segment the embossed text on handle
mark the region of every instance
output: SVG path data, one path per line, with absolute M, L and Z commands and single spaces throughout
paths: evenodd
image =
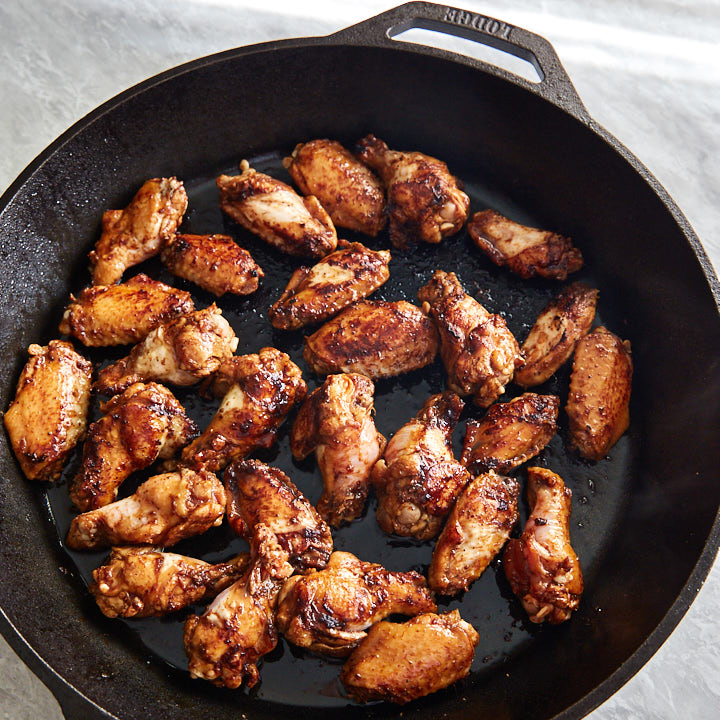
M 471 27 L 489 34 L 509 40 L 513 26 L 503 22 L 478 14 L 466 11 L 448 7 L 445 14 L 444 21 L 458 25 Z

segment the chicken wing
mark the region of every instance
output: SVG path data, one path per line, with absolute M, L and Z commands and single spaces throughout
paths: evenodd
M 240 295 L 246 295 L 255 292 L 264 273 L 254 260 L 248 251 L 240 247 L 230 236 L 217 234 L 207 235 L 178 234 L 166 246 L 161 254 L 161 260 L 173 274 L 194 283 L 205 290 L 219 297 L 227 292 Z
M 465 293 L 455 273 L 448 273 L 438 270 L 427 284 L 420 289 L 418 296 L 429 310 L 438 327 L 440 338 L 440 352 L 448 377 L 448 388 L 463 397 L 472 395 L 474 404 L 487 408 L 504 392 L 505 386 L 512 378 L 516 367 L 521 363 L 522 357 L 518 344 L 501 316 L 489 313 L 476 299 Z
M 364 233 L 374 238 L 386 224 L 384 187 L 378 177 L 338 142 L 325 139 L 320 139 L 298 144 L 290 157 L 284 159 L 283 164 L 303 194 L 316 196 L 321 204 L 326 209 L 335 225 Z
M 189 313 L 162 324 L 148 334 L 145 339 L 131 350 L 130 354 L 100 371 L 94 388 L 102 393 L 109 394 L 120 392 L 135 382 L 154 380 L 182 386 L 189 386 L 214 373 L 224 360 L 231 357 L 239 342 L 233 330 L 216 305 L 212 304 L 207 308 Z
M 500 473 L 506 473 L 535 456 L 544 448 L 557 431 L 557 419 L 559 407 L 559 397 L 552 395 L 540 395 L 533 393 L 526 393 L 506 403 L 497 403 L 491 406 L 481 421 L 471 421 L 467 423 L 461 462 L 473 474 L 494 470 Z
M 510 271 L 524 279 L 536 276 L 552 279 L 565 280 L 568 274 L 578 271 L 583 266 L 583 258 L 580 250 L 574 247 L 571 240 L 555 233 L 528 227 L 512 221 L 496 212 L 488 209 L 474 214 L 468 225 L 468 232 L 475 243 L 496 265 L 507 267 Z
M 462 620 L 458 611 L 454 610 L 442 615 L 427 612 L 404 623 L 381 622 L 371 628 L 366 639 L 355 649 L 342 668 L 340 680 L 351 698 L 359 702 L 381 700 L 402 704 L 445 688 L 468 675 L 480 636 L 470 624 Z
M 450 596 L 466 590 L 481 575 L 509 538 L 511 532 L 518 519 L 518 499 L 520 487 L 516 480 L 491 472 L 480 475 L 470 482 L 456 502 L 436 543 L 428 573 L 430 587 L 441 594 Z
M 557 624 L 567 620 L 578 606 L 583 589 L 583 578 L 578 558 L 570 543 L 569 526 L 572 494 L 558 475 L 545 468 L 532 467 L 528 469 L 528 498 L 531 508 L 531 513 L 520 539 L 511 539 L 504 552 L 503 559 L 504 570 L 513 592 L 521 601 L 532 622 Z
M 283 585 L 278 599 L 277 624 L 286 639 L 296 645 L 319 653 L 344 658 L 366 635 L 365 630 L 373 624 L 392 614 L 414 615 L 435 610 L 436 606 L 431 593 L 427 588 L 425 578 L 414 572 L 392 572 L 377 564 L 362 561 L 350 553 L 335 551 L 326 568 L 303 576 L 293 576 Z
M 534 324 L 521 348 L 524 359 L 523 363 L 516 371 L 513 379 L 515 383 L 525 388 L 541 384 L 551 377 L 571 356 L 578 341 L 590 331 L 595 315 L 598 291 L 580 282 L 572 284 L 566 288 L 544 308 Z
M 153 476 L 139 486 L 133 495 L 75 517 L 72 521 L 66 542 L 69 547 L 77 550 L 86 549 L 90 550 L 119 545 L 154 545 L 168 547 L 185 538 L 203 533 L 212 527 L 221 525 L 224 517 L 226 500 L 223 486 L 214 474 L 206 471 L 195 471 L 181 467 L 178 471 Z
M 566 409 L 569 421 L 569 433 L 570 445 L 583 457 L 590 460 L 601 460 L 629 426 L 629 408 L 633 367 L 629 341 L 623 341 L 604 327 L 599 327 L 579 341 L 575 350 L 569 393 Z
M 188 199 L 182 182 L 172 177 L 151 179 L 144 183 L 131 202 L 124 210 L 110 210 L 104 213 L 102 220 L 102 234 L 94 249 L 89 255 L 91 265 L 90 269 L 93 285 L 110 285 L 118 282 L 127 269 L 159 253 L 165 243 L 173 236 L 181 222 L 188 205 Z
M 430 243 L 439 243 L 443 238 L 458 232 L 468 218 L 469 198 L 461 189 L 461 183 L 450 173 L 446 164 L 440 160 L 418 152 L 400 152 L 390 150 L 384 142 L 369 134 L 357 144 L 357 157 L 380 175 L 387 189 L 390 239 L 397 248 L 406 248 L 420 240 Z
M 242 459 L 254 450 L 273 446 L 278 428 L 295 403 L 302 402 L 308 390 L 297 365 L 291 361 L 288 355 L 272 347 L 265 347 L 259 353 L 229 358 L 219 368 L 213 377 L 210 387 L 215 397 L 223 398 L 218 410 L 202 434 L 183 450 L 182 461 L 187 464 L 203 466 L 215 471 L 222 469 L 231 461 Z
M 88 586 L 100 609 L 107 617 L 138 618 L 160 616 L 174 612 L 208 597 L 212 597 L 233 583 L 242 575 L 249 563 L 249 554 L 243 553 L 229 562 L 210 564 L 200 560 L 168 552 L 161 552 L 151 547 L 114 547 L 107 563 L 92 572 L 94 581 Z
M 241 174 L 237 176 L 222 175 L 217 178 L 221 208 L 230 218 L 261 238 L 275 248 L 290 255 L 306 257 L 320 258 L 336 249 L 337 235 L 331 219 L 316 197 L 310 196 L 303 198 L 285 183 L 250 168 L 246 160 L 240 166 Z
M 119 486 L 132 472 L 148 467 L 158 458 L 169 459 L 197 433 L 195 423 L 186 414 L 182 406 L 168 389 L 156 383 L 136 383 L 101 407 L 105 415 L 90 426 L 83 452 L 81 468 L 71 485 L 70 496 L 75 505 L 83 511 L 99 508 L 110 503 L 116 498 Z
M 461 399 L 449 391 L 429 397 L 416 417 L 399 429 L 389 442 L 383 456 L 373 468 L 371 478 L 378 498 L 377 519 L 384 532 L 426 540 L 437 535 L 456 498 L 471 478 L 466 469 L 453 458 L 451 436 L 464 404 Z
M 306 338 L 303 358 L 314 372 L 319 374 L 344 373 L 360 373 L 374 380 L 404 374 L 431 364 L 437 354 L 438 344 L 437 332 L 431 319 L 417 307 L 407 302 L 361 301 L 349 307 Z
M 377 432 L 373 418 L 374 383 L 364 376 L 357 374 L 330 375 L 322 385 L 309 396 L 298 414 L 291 432 L 291 448 L 294 458 L 301 460 L 315 449 L 323 480 L 324 490 L 318 504 L 319 513 L 329 524 L 336 527 L 361 516 L 365 505 L 370 484 L 370 471 L 385 447 L 385 438 Z
M 190 677 L 206 679 L 221 687 L 236 688 L 245 683 L 249 689 L 259 682 L 258 661 L 277 646 L 277 632 L 274 618 L 278 592 L 282 583 L 292 572 L 292 567 L 287 561 L 287 554 L 269 529 L 263 524 L 256 526 L 251 548 L 252 559 L 249 567 L 241 578 L 219 595 L 208 607 L 202 616 L 192 615 L 186 621 L 184 632 L 184 647 L 189 660 Z
M 278 329 L 295 330 L 307 325 L 325 321 L 358 300 L 366 297 L 387 281 L 389 274 L 388 265 L 391 257 L 389 251 L 373 251 L 358 243 L 346 244 L 340 249 L 328 255 L 311 268 L 301 267 L 294 271 L 287 286 L 279 299 L 273 304 L 268 313 L 271 324 Z
M 330 529 L 317 511 L 284 472 L 256 460 L 236 461 L 228 467 L 224 475 L 227 503 L 227 516 L 230 525 L 238 535 L 250 539 L 257 525 L 262 524 L 272 530 L 282 548 L 289 553 L 289 562 L 299 571 L 325 567 L 332 551 L 333 543 Z

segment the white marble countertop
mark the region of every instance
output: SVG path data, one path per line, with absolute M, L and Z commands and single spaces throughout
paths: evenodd
M 136 0 L 2 0 L 0 14 L 0 192 L 60 133 L 96 106 L 135 83 L 185 61 L 225 49 L 273 39 L 327 34 L 401 3 L 381 0 L 332 1 L 182 0 L 166 3 Z M 696 0 L 675 3 L 664 0 L 458 0 L 456 5 L 524 27 L 546 37 L 553 44 L 590 114 L 628 147 L 654 173 L 690 220 L 716 268 L 720 270 L 720 174 L 717 170 L 720 143 L 720 2 Z M 717 561 L 693 605 L 674 633 L 635 677 L 589 716 L 593 720 L 636 718 L 714 720 L 720 716 L 720 624 L 715 620 L 720 604 L 720 565 Z M 63 717 L 53 697 L 0 638 L 0 720 L 56 720 Z

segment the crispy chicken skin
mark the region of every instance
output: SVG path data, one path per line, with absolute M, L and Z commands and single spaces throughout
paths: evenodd
M 254 260 L 248 251 L 240 247 L 230 236 L 218 234 L 204 235 L 178 234 L 166 245 L 161 254 L 161 260 L 174 275 L 190 281 L 207 291 L 219 297 L 227 293 L 246 295 L 255 292 L 264 273 Z
M 464 404 L 454 393 L 447 392 L 429 397 L 418 414 L 396 432 L 389 442 L 382 457 L 372 469 L 371 479 L 378 498 L 377 519 L 384 532 L 405 536 L 412 536 L 425 541 L 437 535 L 455 500 L 471 477 L 463 466 L 454 459 L 452 452 L 452 431 L 457 423 Z
M 93 285 L 111 285 L 118 282 L 127 268 L 138 264 L 159 253 L 163 246 L 175 233 L 187 208 L 188 198 L 182 182 L 175 177 L 150 179 L 144 183 L 128 206 L 123 210 L 110 210 L 104 213 L 102 220 L 102 234 L 94 249 L 89 255 L 91 264 L 90 268 Z
M 599 327 L 578 342 L 575 353 L 566 410 L 569 420 L 569 432 L 570 446 L 583 457 L 590 460 L 601 460 L 629 426 L 629 408 L 633 367 L 629 341 L 624 341 L 603 327 Z
M 503 555 L 503 564 L 506 576 L 514 593 L 521 601 L 532 622 L 541 623 L 547 620 L 551 624 L 557 624 L 567 620 L 578 606 L 583 589 L 583 578 L 578 558 L 570 543 L 569 527 L 572 492 L 565 486 L 561 477 L 546 468 L 530 467 L 528 471 L 527 495 L 531 508 L 531 513 L 520 538 L 509 540 Z
M 318 139 L 297 145 L 289 158 L 284 159 L 283 164 L 303 194 L 316 196 L 321 204 L 326 209 L 335 225 L 357 231 L 375 237 L 386 224 L 384 187 L 378 177 L 366 166 L 361 163 L 346 149 L 339 142 L 326 139 Z
M 285 638 L 296 645 L 319 653 L 337 657 L 347 656 L 366 635 L 366 628 L 392 614 L 414 615 L 435 610 L 436 606 L 431 593 L 427 588 L 425 578 L 414 572 L 390 572 L 379 564 L 362 561 L 350 553 L 335 551 L 326 568 L 303 576 L 293 576 L 283 585 L 278 600 L 277 623 Z
M 222 525 L 225 509 L 225 493 L 222 485 L 215 475 L 209 472 L 181 468 L 177 471 L 153 476 L 139 486 L 134 494 L 98 509 L 86 512 L 73 519 L 66 541 L 69 547 L 77 550 L 86 549 L 90 550 L 119 545 L 153 545 L 169 547 L 183 539 L 203 533 L 212 527 Z
M 229 562 L 210 564 L 200 560 L 173 553 L 159 551 L 151 547 L 142 546 L 138 547 L 114 547 L 107 563 L 92 572 L 94 581 L 88 586 L 100 609 L 107 617 L 137 618 L 161 616 L 181 609 L 208 597 L 212 597 L 236 581 L 243 573 L 249 563 L 249 554 L 243 553 Z
M 294 271 L 286 288 L 278 300 L 273 304 L 268 313 L 271 324 L 278 329 L 296 330 L 307 325 L 325 321 L 353 303 L 369 295 L 386 282 L 389 276 L 388 264 L 391 258 L 389 251 L 373 251 L 358 243 L 351 244 L 340 241 L 341 248 L 328 255 L 311 268 L 301 267 Z
M 491 406 L 481 421 L 468 421 L 461 461 L 472 474 L 494 470 L 500 473 L 506 473 L 535 456 L 544 448 L 557 431 L 557 419 L 559 407 L 559 397 L 552 395 L 541 395 L 533 393 L 526 393 L 506 403 L 497 403 Z
M 523 364 L 515 371 L 514 382 L 524 388 L 539 385 L 551 377 L 571 356 L 578 341 L 589 332 L 593 322 L 597 303 L 598 291 L 582 283 L 577 282 L 568 286 L 542 310 L 521 348 L 524 359 Z
M 227 516 L 229 524 L 238 535 L 250 539 L 257 525 L 262 524 L 272 530 L 282 548 L 288 552 L 290 562 L 296 570 L 304 571 L 310 568 L 323 568 L 327 563 L 333 548 L 331 531 L 318 512 L 284 472 L 256 460 L 241 460 L 230 465 L 224 473 L 224 481 L 227 499 Z
M 445 614 L 425 613 L 403 623 L 381 622 L 371 628 L 367 636 L 352 653 L 342 668 L 340 680 L 351 698 L 360 702 L 379 700 L 403 704 L 445 688 L 468 675 L 480 636 L 470 624 L 462 620 L 458 611 L 454 610 Z
M 198 432 L 195 424 L 172 393 L 164 386 L 154 383 L 131 385 L 123 394 L 114 397 L 101 407 L 105 415 L 91 425 L 83 449 L 81 469 L 71 484 L 70 498 L 81 511 L 96 509 L 114 501 L 121 483 L 132 473 L 149 466 L 158 458 L 169 459 Z
M 427 284 L 420 289 L 417 296 L 427 306 L 438 328 L 440 336 L 440 352 L 448 377 L 448 388 L 462 397 L 472 395 L 474 404 L 487 408 L 504 392 L 505 386 L 512 378 L 516 367 L 521 363 L 522 358 L 518 344 L 502 317 L 490 313 L 476 300 L 465 292 L 455 274 L 437 270 Z
M 435 545 L 428 574 L 428 578 L 431 588 L 441 594 L 450 596 L 466 590 L 481 575 L 509 538 L 511 532 L 518 519 L 518 499 L 520 487 L 516 480 L 490 472 L 479 475 L 469 483 L 455 504 Z
M 329 524 L 335 527 L 362 516 L 370 485 L 370 471 L 385 447 L 385 439 L 376 429 L 373 417 L 374 409 L 373 403 L 374 383 L 365 376 L 353 373 L 328 376 L 322 386 L 316 389 L 307 399 L 298 414 L 292 428 L 290 440 L 293 456 L 301 461 L 314 449 L 323 480 L 324 490 L 318 504 L 319 513 Z
M 257 663 L 277 645 L 275 613 L 278 592 L 282 583 L 292 572 L 292 567 L 287 561 L 287 554 L 268 527 L 261 525 L 256 526 L 251 546 L 252 561 L 244 575 L 215 599 L 201 616 L 191 615 L 186 622 L 184 632 L 184 647 L 189 660 L 190 677 L 209 680 L 218 686 L 234 689 L 245 683 L 248 688 L 255 686 L 260 679 Z
M 124 283 L 115 285 L 96 285 L 84 289 L 77 298 L 71 295 L 71 301 L 66 309 L 59 327 L 60 332 L 74 337 L 87 346 L 96 347 L 137 343 L 144 339 L 148 333 L 162 323 L 195 310 L 190 293 L 171 287 L 140 273 Z
M 337 235 L 331 218 L 315 196 L 301 197 L 288 184 L 250 168 L 246 160 L 240 166 L 241 174 L 237 176 L 222 175 L 217 178 L 221 209 L 232 219 L 280 251 L 293 256 L 320 258 L 333 251 L 337 245 Z
M 405 301 L 390 302 L 380 301 L 360 301 L 349 307 L 306 338 L 303 359 L 316 374 L 349 373 L 360 373 L 374 380 L 400 375 L 430 365 L 436 356 L 438 347 L 438 335 L 433 323 L 418 307 Z
M 451 175 L 446 164 L 440 160 L 418 152 L 402 152 L 390 150 L 384 142 L 369 134 L 357 144 L 356 153 L 359 159 L 379 174 L 387 189 L 390 239 L 397 248 L 408 248 L 420 240 L 430 243 L 439 243 L 443 238 L 457 233 L 468 218 L 469 198 L 461 189 L 459 181 Z
M 106 367 L 99 372 L 95 387 L 100 393 L 109 394 L 120 392 L 135 382 L 155 380 L 180 386 L 190 386 L 215 372 L 224 360 L 232 356 L 238 344 L 238 338 L 218 307 L 214 303 L 207 308 L 189 313 L 162 324 L 150 332 L 142 342 L 135 346 L 127 356 Z
M 92 364 L 76 352 L 70 343 L 53 339 L 47 346 L 32 344 L 28 347 L 29 359 L 22 371 L 17 385 L 15 397 L 4 415 L 4 421 L 13 450 L 26 477 L 31 480 L 50 481 L 58 480 L 69 455 L 86 433 L 92 371 Z
M 301 371 L 288 355 L 272 347 L 265 347 L 258 353 L 229 358 L 221 365 L 213 377 L 210 388 L 214 396 L 222 399 L 219 409 L 201 435 L 183 450 L 182 460 L 185 464 L 203 466 L 215 471 L 222 469 L 231 461 L 242 459 L 255 449 L 271 447 L 275 441 L 277 429 L 294 405 L 304 400 L 307 390 Z

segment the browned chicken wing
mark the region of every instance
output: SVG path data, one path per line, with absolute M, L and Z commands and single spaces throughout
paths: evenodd
M 440 333 L 440 352 L 448 377 L 448 388 L 462 397 L 472 395 L 474 404 L 487 408 L 504 392 L 505 386 L 512 378 L 515 370 L 522 360 L 518 344 L 502 317 L 488 312 L 477 300 L 465 293 L 455 273 L 448 273 L 438 270 L 427 284 L 420 289 L 418 296 L 423 303 L 427 303 Z
M 382 458 L 377 462 L 372 471 L 372 482 L 378 498 L 377 519 L 384 532 L 426 540 L 437 535 L 455 500 L 471 477 L 463 466 L 454 459 L 452 452 L 452 433 L 463 407 L 463 402 L 451 392 L 431 396 L 424 404 L 417 416 L 398 430 L 389 442 Z
M 532 622 L 557 624 L 567 620 L 578 606 L 583 589 L 583 578 L 578 558 L 570 543 L 569 527 L 572 493 L 564 484 L 562 478 L 548 469 L 533 467 L 528 469 L 528 487 L 527 492 L 531 513 L 520 539 L 510 539 L 503 556 L 503 564 L 506 576 L 514 593 L 521 601 Z
M 468 232 L 475 243 L 497 266 L 505 266 L 512 272 L 525 279 L 536 276 L 552 279 L 565 280 L 568 274 L 578 271 L 583 266 L 583 259 L 580 250 L 574 247 L 571 240 L 555 233 L 528 227 L 512 221 L 496 212 L 488 209 L 474 214 L 468 225 Z
M 366 635 L 365 630 L 373 624 L 392 614 L 414 615 L 435 610 L 436 606 L 431 593 L 427 588 L 425 578 L 414 572 L 390 572 L 379 564 L 364 562 L 348 552 L 333 552 L 326 568 L 303 576 L 293 576 L 283 585 L 278 600 L 277 623 L 285 638 L 296 645 L 320 653 L 338 657 L 346 656 Z
M 378 301 L 360 301 L 346 309 L 315 332 L 306 338 L 303 358 L 315 373 L 324 374 L 353 372 L 362 374 L 374 380 L 400 375 L 426 366 L 433 362 L 438 348 L 437 332 L 430 318 L 417 307 L 405 301 L 390 302 Z
M 14 399 L 4 414 L 4 421 L 13 450 L 26 477 L 31 480 L 55 481 L 59 478 L 69 455 L 86 433 L 92 369 L 91 363 L 76 352 L 70 343 L 53 339 L 46 347 L 31 343 L 28 349 L 30 357 L 19 378 Z
M 443 238 L 458 232 L 468 218 L 469 198 L 461 189 L 459 181 L 451 175 L 446 164 L 440 160 L 418 152 L 401 152 L 390 150 L 384 142 L 370 134 L 358 143 L 357 155 L 360 160 L 378 173 L 387 188 L 390 239 L 397 248 L 406 248 L 420 240 L 430 243 L 439 243 Z
M 70 496 L 77 507 L 83 511 L 99 508 L 115 500 L 120 485 L 131 473 L 149 466 L 158 458 L 169 459 L 197 433 L 195 423 L 186 414 L 182 406 L 168 389 L 156 383 L 138 383 L 131 386 L 123 393 L 114 397 L 101 407 L 105 415 L 91 425 L 84 445 L 81 469 L 71 485 Z
M 309 396 L 299 412 L 291 432 L 291 449 L 295 459 L 302 459 L 315 449 L 325 488 L 318 504 L 319 513 L 331 525 L 335 527 L 359 517 L 363 512 L 370 484 L 370 472 L 385 446 L 385 438 L 377 432 L 373 418 L 373 403 L 374 383 L 365 376 L 354 374 L 330 375 L 322 385 Z
M 307 325 L 325 321 L 358 300 L 366 297 L 387 281 L 389 274 L 388 264 L 391 258 L 389 251 L 373 251 L 358 243 L 346 244 L 311 268 L 301 267 L 294 271 L 287 286 L 279 299 L 273 304 L 268 313 L 271 324 L 278 329 L 295 330 Z
M 544 308 L 534 324 L 521 348 L 524 359 L 523 363 L 516 371 L 513 379 L 515 383 L 525 388 L 539 385 L 551 377 L 571 356 L 578 341 L 590 331 L 596 310 L 598 291 L 580 282 L 572 284 L 566 288 Z
M 262 524 L 272 530 L 282 548 L 289 553 L 289 561 L 293 567 L 301 571 L 311 568 L 324 568 L 334 547 L 330 529 L 315 508 L 305 497 L 284 472 L 256 460 L 242 460 L 229 465 L 224 475 L 224 480 L 227 498 L 227 515 L 229 523 L 238 535 L 250 539 L 257 525 Z
M 458 611 L 454 610 L 445 614 L 426 613 L 413 618 L 404 623 L 380 622 L 372 627 L 367 636 L 352 653 L 342 668 L 340 679 L 349 696 L 360 703 L 379 700 L 403 704 L 445 688 L 468 675 L 480 636 L 470 624 L 462 620 Z
M 153 476 L 139 486 L 133 495 L 100 508 L 83 513 L 72 520 L 66 543 L 73 549 L 95 549 L 119 545 L 154 545 L 168 547 L 185 538 L 203 533 L 212 527 L 222 525 L 225 509 L 225 494 L 223 486 L 214 474 L 206 471 L 195 471 L 181 467 L 178 471 Z
M 282 162 L 303 194 L 316 196 L 321 204 L 326 209 L 335 225 L 364 233 L 375 237 L 386 224 L 384 187 L 378 177 L 367 167 L 361 163 L 337 141 L 319 139 L 297 145 L 291 155 Z
M 174 275 L 190 281 L 219 297 L 227 292 L 240 295 L 246 295 L 255 292 L 264 273 L 254 260 L 248 251 L 242 248 L 229 236 L 217 234 L 207 235 L 177 234 L 166 246 L 161 255 L 162 262 Z
M 237 176 L 222 175 L 217 178 L 221 208 L 230 218 L 261 238 L 266 242 L 282 252 L 296 256 L 320 258 L 336 249 L 337 237 L 331 218 L 315 196 L 302 197 L 285 183 L 250 168 L 247 162 L 243 161 L 240 166 L 241 174 Z
M 465 590 L 481 575 L 509 538 L 511 532 L 518 519 L 518 510 L 517 506 L 520 487 L 516 480 L 490 472 L 480 475 L 470 482 L 457 500 L 435 545 L 428 575 L 430 587 L 443 595 L 454 595 Z
M 123 210 L 110 210 L 104 213 L 102 221 L 102 235 L 90 255 L 92 281 L 94 285 L 110 285 L 118 282 L 127 268 L 144 261 L 160 252 L 165 243 L 174 235 L 188 206 L 188 199 L 182 182 L 172 177 L 151 179 L 144 183 L 129 205 Z
M 497 403 L 491 406 L 481 421 L 468 421 L 461 462 L 473 474 L 494 470 L 500 473 L 506 473 L 535 456 L 544 448 L 557 431 L 557 419 L 559 407 L 559 397 L 552 395 L 540 395 L 533 393 L 526 393 L 506 403 Z
M 569 431 L 570 445 L 583 457 L 590 460 L 601 460 L 629 426 L 629 408 L 633 367 L 629 341 L 624 341 L 603 327 L 599 327 L 579 341 L 576 347 L 566 411 L 569 419 Z

